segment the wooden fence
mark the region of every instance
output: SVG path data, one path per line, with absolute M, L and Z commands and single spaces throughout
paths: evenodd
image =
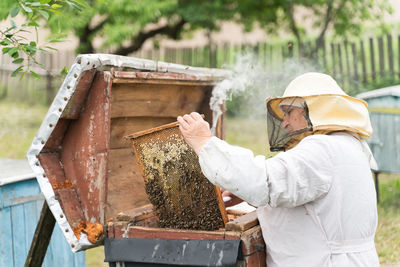
M 21 79 L 21 74 L 16 77 L 11 77 L 11 74 L 18 66 L 12 63 L 12 59 L 8 56 L 0 55 L 0 99 L 7 97 L 8 98 L 14 101 L 23 102 L 31 104 L 50 104 L 58 88 L 61 84 L 62 80 L 60 73 L 64 66 L 70 67 L 75 57 L 75 53 L 72 51 L 59 51 L 51 53 L 38 52 L 37 57 L 38 62 L 42 64 L 42 67 L 38 66 L 33 66 L 31 69 L 40 76 L 40 80 L 26 73 Z
M 139 57 L 178 63 L 195 66 L 212 67 L 223 67 L 227 65 L 233 64 L 236 55 L 243 54 L 250 51 L 257 57 L 260 62 L 265 65 L 267 70 L 276 69 L 288 59 L 303 60 L 307 60 L 318 70 L 330 74 L 335 77 L 348 93 L 353 94 L 363 91 L 386 86 L 400 82 L 400 35 L 396 36 L 390 34 L 383 36 L 366 38 L 355 41 L 344 41 L 322 42 L 322 46 L 316 49 L 316 40 L 307 42 L 303 46 L 303 51 L 299 51 L 299 47 L 296 42 L 289 42 L 282 44 L 259 43 L 255 45 L 232 45 L 226 44 L 218 46 L 211 46 L 192 48 L 165 48 L 164 51 L 154 50 L 140 51 L 134 55 Z
M 316 69 L 330 74 L 335 77 L 348 93 L 355 94 L 364 90 L 373 89 L 400 83 L 400 35 L 389 34 L 384 36 L 366 38 L 354 41 L 343 41 L 323 42 L 319 49 L 316 49 L 316 40 L 304 43 L 302 52 L 296 42 L 276 43 L 259 43 L 255 45 L 232 45 L 228 44 L 199 47 L 176 48 L 170 47 L 161 47 L 160 49 L 144 50 L 134 53 L 133 56 L 194 66 L 223 68 L 234 63 L 236 56 L 249 52 L 253 53 L 261 63 L 265 65 L 267 70 L 272 70 L 276 69 L 287 60 L 306 60 L 312 63 Z M 48 102 L 54 95 L 61 82 L 61 78 L 57 75 L 64 66 L 70 67 L 76 55 L 71 51 L 59 51 L 52 54 L 39 54 L 39 61 L 44 64 L 48 71 L 36 68 L 34 71 L 44 78 L 38 80 L 26 74 L 23 79 L 10 78 L 10 75 L 15 68 L 9 58 L 2 56 L 0 71 L 0 98 L 6 95 L 16 100 L 21 100 L 31 102 Z M 304 58 L 301 54 L 309 56 Z

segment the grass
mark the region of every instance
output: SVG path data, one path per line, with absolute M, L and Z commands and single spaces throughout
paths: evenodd
M 47 111 L 48 107 L 9 103 L 4 100 L 0 102 L 0 157 L 7 158 L 24 158 L 32 140 L 38 129 Z M 381 202 L 378 206 L 379 222 L 375 241 L 381 264 L 400 265 L 400 175 L 396 175 L 380 174 L 380 186 Z M 226 125 L 226 138 L 229 143 L 242 146 L 250 149 L 257 155 L 271 156 L 267 149 L 266 119 L 258 119 L 228 118 Z M 98 247 L 87 251 L 86 256 L 87 266 L 91 267 L 104 266 L 108 266 L 104 261 L 104 252 L 103 247 Z
M 3 100 L 0 103 L 0 157 L 5 158 L 24 159 L 27 151 L 44 117 L 47 112 L 48 108 L 43 106 L 34 106 L 23 104 L 10 103 Z

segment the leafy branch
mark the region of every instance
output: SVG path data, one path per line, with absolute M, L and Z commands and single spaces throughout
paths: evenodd
M 51 46 L 52 43 L 61 42 L 65 41 L 62 34 L 60 34 L 43 45 L 39 44 L 38 28 L 40 28 L 39 22 L 43 20 L 48 21 L 51 16 L 63 16 L 62 10 L 69 8 L 79 11 L 89 6 L 82 0 L 42 0 L 38 1 L 26 0 L 21 0 L 17 2 L 14 5 L 4 17 L 10 17 L 10 26 L 0 30 L 0 45 L 2 48 L 2 54 L 7 55 L 12 58 L 12 63 L 17 65 L 16 69 L 12 72 L 11 76 L 15 77 L 18 73 L 22 73 L 22 78 L 26 73 L 30 73 L 34 77 L 39 78 L 39 75 L 32 70 L 32 66 L 38 66 L 50 73 L 50 70 L 46 70 L 45 66 L 39 62 L 36 57 L 36 52 L 41 51 L 48 52 L 56 49 Z M 23 15 L 26 19 L 25 24 L 17 25 L 13 19 L 19 14 Z M 35 34 L 35 40 L 28 40 L 23 34 L 32 33 L 33 30 Z

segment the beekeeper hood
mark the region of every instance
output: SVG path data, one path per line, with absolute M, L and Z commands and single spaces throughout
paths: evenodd
M 367 105 L 365 101 L 349 96 L 343 91 L 332 77 L 326 74 L 310 72 L 299 76 L 292 81 L 287 87 L 282 97 L 273 97 L 266 100 L 268 115 L 268 120 L 267 124 L 270 147 L 271 151 L 285 150 L 294 146 L 303 138 L 308 135 L 319 133 L 325 134 L 337 131 L 349 131 L 355 136 L 362 138 L 370 136 L 372 131 Z M 294 108 L 300 108 L 304 109 L 304 116 L 307 124 L 303 128 L 292 131 L 282 127 L 282 122 L 286 113 Z

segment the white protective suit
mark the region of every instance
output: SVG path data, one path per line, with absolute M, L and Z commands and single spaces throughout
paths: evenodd
M 330 75 L 318 73 L 306 73 L 293 80 L 286 89 L 282 97 L 268 98 L 266 102 L 268 114 L 268 134 L 271 150 L 286 150 L 269 159 L 259 156 L 255 157 L 250 150 L 230 145 L 214 136 L 204 144 L 199 153 L 199 162 L 205 176 L 213 183 L 229 191 L 258 208 L 257 212 L 267 249 L 267 267 L 314 267 L 379 266 L 374 240 L 377 223 L 376 195 L 370 168 L 376 169 L 376 163 L 364 139 L 372 133 L 366 102 L 347 95 Z M 303 108 L 307 127 L 290 132 L 283 128 L 282 124 L 285 114 L 280 106 L 287 104 Z
M 199 162 L 205 176 L 213 183 L 233 193 L 253 205 L 258 206 L 257 212 L 267 249 L 267 267 L 312 267 L 335 266 L 339 267 L 354 266 L 379 266 L 378 258 L 374 244 L 374 237 L 377 225 L 376 197 L 368 159 L 359 140 L 347 132 L 339 132 L 329 135 L 316 134 L 306 137 L 295 147 L 266 160 L 263 156 L 254 157 L 250 150 L 231 145 L 213 136 L 202 148 L 199 155 Z

